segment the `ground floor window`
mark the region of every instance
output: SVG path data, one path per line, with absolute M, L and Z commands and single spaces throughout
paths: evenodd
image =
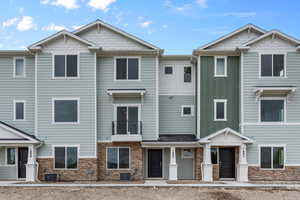
M 129 169 L 130 167 L 130 152 L 128 147 L 109 147 L 111 148 L 107 148 L 107 169 Z
M 67 147 L 64 146 L 54 147 L 55 165 L 55 169 L 76 169 L 78 166 L 78 147 L 69 146 Z
M 6 148 L 6 165 L 15 165 L 16 163 L 16 149 L 14 148 Z
M 262 169 L 280 169 L 284 168 L 284 147 L 280 146 L 262 146 L 264 147 L 260 147 L 260 165 Z
M 218 148 L 211 148 L 211 163 L 214 164 L 218 164 Z

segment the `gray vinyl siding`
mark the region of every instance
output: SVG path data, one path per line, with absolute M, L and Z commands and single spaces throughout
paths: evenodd
M 157 138 L 156 131 L 156 64 L 156 58 L 152 56 L 141 56 L 141 81 L 114 81 L 114 57 L 99 57 L 97 60 L 97 114 L 98 121 L 97 126 L 97 131 L 98 141 L 105 140 L 111 140 L 113 115 L 114 107 L 114 103 L 141 103 L 141 99 L 137 98 L 138 99 L 119 98 L 115 100 L 106 93 L 107 89 L 135 89 L 139 88 L 146 89 L 146 93 L 143 99 L 142 103 L 141 120 L 143 124 L 143 140 L 154 140 Z
M 300 111 L 300 94 L 298 90 L 288 98 L 286 110 L 286 123 L 298 123 L 293 125 L 261 125 L 257 124 L 259 121 L 259 102 L 255 100 L 255 95 L 253 90 L 255 86 L 296 86 L 299 90 L 300 84 L 300 53 L 292 52 L 287 53 L 287 78 L 259 78 L 259 54 L 254 52 L 250 52 L 244 54 L 244 85 L 243 83 L 244 91 L 244 117 L 245 123 L 253 123 L 244 126 L 244 134 L 252 138 L 256 141 L 255 144 L 248 146 L 248 162 L 251 164 L 258 164 L 258 144 L 286 144 L 286 160 L 287 164 L 300 164 L 300 156 L 299 158 L 300 147 L 299 143 L 300 139 L 300 121 L 299 115 Z
M 239 131 L 239 64 L 239 57 L 235 56 L 228 56 L 227 61 L 227 77 L 214 77 L 214 56 L 202 56 L 201 59 L 200 95 L 201 100 L 200 111 L 200 131 L 200 135 L 202 138 L 219 130 L 228 127 L 233 129 Z M 227 121 L 214 121 L 214 99 L 227 99 Z
M 0 166 L 0 179 L 17 179 L 17 167 L 15 166 Z
M 8 57 L 1 56 L 0 59 L 0 111 L 0 120 L 8 123 L 31 134 L 34 134 L 34 67 L 35 59 L 31 56 L 27 56 L 25 60 L 26 68 L 25 66 L 26 73 L 26 77 L 22 77 L 14 78 L 13 75 L 14 66 L 13 63 L 13 56 L 6 56 Z M 25 115 L 26 121 L 14 121 L 13 104 L 14 100 L 26 100 Z
M 95 103 L 95 82 L 94 78 L 95 62 L 95 55 L 91 53 L 80 53 L 80 64 L 79 68 L 80 74 L 80 79 L 74 79 L 64 80 L 52 79 L 52 54 L 39 54 L 37 62 L 38 74 L 37 90 L 38 94 L 38 135 L 40 139 L 44 141 L 44 145 L 39 149 L 38 154 L 40 156 L 52 156 L 52 144 L 80 144 L 80 156 L 95 156 L 96 151 L 95 146 L 95 110 L 96 112 Z M 52 124 L 52 98 L 80 98 L 80 124 L 67 125 L 65 124 Z
M 196 117 L 195 108 L 195 96 L 174 96 L 160 95 L 159 98 L 159 124 L 160 134 L 195 134 L 195 115 Z M 183 105 L 194 105 L 194 115 L 192 116 L 181 116 L 181 106 Z

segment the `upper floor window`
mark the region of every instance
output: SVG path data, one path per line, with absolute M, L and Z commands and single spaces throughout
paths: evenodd
M 18 101 L 14 101 L 14 120 L 25 120 L 25 101 L 24 101 L 16 100 Z
M 135 58 L 131 57 L 133 58 L 116 58 L 115 61 L 115 69 L 116 73 L 115 78 L 117 80 L 139 80 L 140 66 L 140 60 L 139 58 Z
M 284 117 L 285 101 L 282 99 L 263 99 L 261 100 L 260 101 L 260 116 L 261 122 L 282 122 L 284 121 Z
M 78 77 L 78 56 L 76 55 L 55 55 L 54 58 L 54 77 L 57 78 L 67 78 Z
M 285 58 L 283 54 L 262 54 L 261 57 L 261 64 L 260 62 L 261 69 L 260 73 L 262 77 L 284 77 L 285 75 Z
M 53 102 L 53 122 L 56 123 L 79 123 L 79 99 L 54 99 Z
M 226 77 L 227 75 L 227 57 L 221 56 L 216 56 L 215 58 L 214 75 L 216 77 Z
M 164 74 L 167 75 L 172 75 L 173 73 L 173 67 L 171 66 L 165 66 L 164 69 Z
M 192 82 L 192 68 L 190 66 L 186 66 L 185 68 L 184 66 L 184 81 L 185 83 L 189 83 Z
M 25 77 L 25 61 L 24 57 L 14 57 L 14 77 Z
M 284 146 L 263 146 L 261 147 L 260 148 L 260 167 L 264 169 L 280 169 L 284 168 Z
M 215 99 L 214 102 L 214 120 L 217 121 L 226 121 L 227 119 L 227 100 L 225 99 Z
M 194 114 L 194 106 L 192 105 L 182 105 L 181 110 L 181 116 L 193 116 Z
M 78 147 L 74 146 L 58 146 L 54 147 L 54 161 L 55 159 L 54 168 L 57 169 L 77 169 L 78 165 Z

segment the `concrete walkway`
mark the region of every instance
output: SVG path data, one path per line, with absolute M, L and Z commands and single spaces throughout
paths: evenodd
M 188 184 L 170 184 L 162 182 L 157 182 L 153 181 L 142 184 L 119 183 L 102 183 L 104 184 L 98 183 L 30 183 L 18 182 L 14 181 L 10 182 L 0 182 L 0 187 L 190 187 L 213 188 L 218 188 L 237 189 L 241 188 L 266 189 L 281 189 L 296 190 L 300 190 L 300 184 L 261 184 L 247 183 L 235 182 L 211 183 Z

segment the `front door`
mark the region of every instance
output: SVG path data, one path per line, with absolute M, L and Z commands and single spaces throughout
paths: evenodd
M 235 178 L 235 149 L 233 148 L 219 148 L 219 157 L 220 155 L 219 164 L 219 174 L 220 178 Z
M 18 178 L 26 178 L 26 167 L 28 156 L 28 148 L 26 147 L 22 148 L 18 148 Z
M 149 149 L 148 152 L 148 177 L 151 178 L 162 178 L 162 149 Z

